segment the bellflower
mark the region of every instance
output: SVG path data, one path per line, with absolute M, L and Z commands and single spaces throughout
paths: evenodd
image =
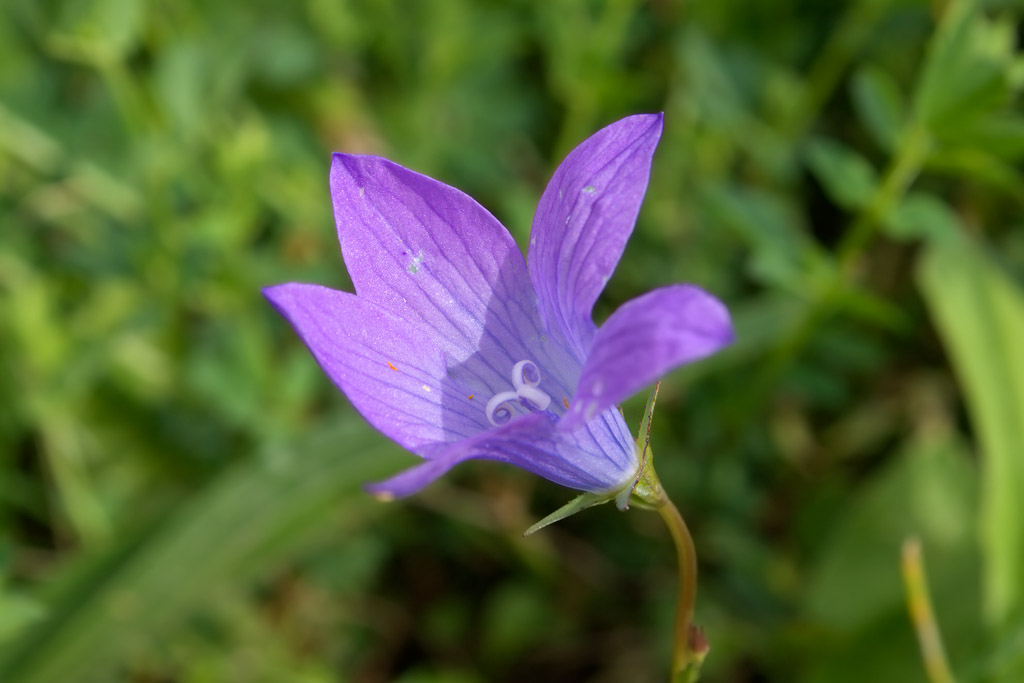
M 414 493 L 465 459 L 485 459 L 511 463 L 569 488 L 609 496 L 632 487 L 639 474 L 638 449 L 616 405 L 676 366 L 707 356 L 733 340 L 729 312 L 717 299 L 693 285 L 677 284 L 657 289 L 623 304 L 599 329 L 592 320 L 592 307 L 618 262 L 632 229 L 648 182 L 651 160 L 662 129 L 662 115 L 636 115 L 603 128 L 572 151 L 555 172 L 537 207 L 526 261 L 508 231 L 484 208 L 460 191 L 380 157 L 334 154 L 329 182 L 342 255 L 354 285 L 355 294 L 311 284 L 286 284 L 265 289 L 266 298 L 290 321 L 325 372 L 373 426 L 424 461 L 369 489 L 385 498 Z

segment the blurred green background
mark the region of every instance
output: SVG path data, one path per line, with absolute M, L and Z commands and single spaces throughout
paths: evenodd
M 525 246 L 535 201 L 563 153 L 596 129 L 628 113 L 664 111 L 667 121 L 638 228 L 598 308 L 599 321 L 623 301 L 664 283 L 697 282 L 729 303 L 738 329 L 737 345 L 713 359 L 671 375 L 663 385 L 652 433 L 662 479 L 691 524 L 702 564 L 698 616 L 712 644 L 706 681 L 926 681 L 900 579 L 900 545 L 910 535 L 921 538 L 937 617 L 958 680 L 1019 682 L 1024 679 L 1024 156 L 1020 2 L 653 0 L 470 1 L 350 0 L 259 1 L 5 0 L 0 11 L 0 680 L 5 683 L 282 681 L 439 683 L 666 680 L 675 589 L 674 550 L 656 514 L 598 507 L 524 540 L 520 532 L 573 494 L 501 464 L 469 463 L 413 499 L 382 506 L 359 488 L 413 462 L 359 419 L 258 290 L 293 279 L 346 288 L 326 186 L 330 151 L 378 153 L 461 188 L 496 214 Z M 630 424 L 639 424 L 642 405 L 625 405 Z

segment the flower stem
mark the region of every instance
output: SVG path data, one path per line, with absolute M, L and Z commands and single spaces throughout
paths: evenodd
M 697 569 L 696 550 L 691 534 L 679 510 L 667 495 L 653 467 L 653 454 L 650 444 L 650 429 L 660 382 L 654 385 L 646 405 L 644 418 L 636 442 L 640 466 L 637 478 L 632 487 L 623 492 L 628 498 L 622 501 L 616 499 L 620 509 L 626 509 L 629 499 L 648 509 L 656 509 L 667 525 L 676 547 L 679 578 L 679 591 L 677 599 L 671 683 L 692 683 L 698 680 L 701 666 L 710 647 L 703 633 L 692 625 L 697 592 Z
M 673 654 L 672 681 L 696 680 L 696 672 L 706 653 L 706 646 L 703 652 L 695 652 L 691 645 L 691 634 L 697 588 L 697 570 L 696 551 L 692 537 L 685 522 L 678 509 L 667 496 L 663 496 L 662 500 L 657 509 L 668 527 L 676 547 L 679 577 L 679 591 L 677 599 Z M 679 678 L 690 669 L 694 670 L 690 677 Z

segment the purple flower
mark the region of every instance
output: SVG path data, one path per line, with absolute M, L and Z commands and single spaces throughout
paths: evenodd
M 651 159 L 662 129 L 662 115 L 636 115 L 610 125 L 583 142 L 560 165 L 542 196 L 534 218 L 527 262 L 507 230 L 487 211 L 460 191 L 380 157 L 334 154 L 329 180 L 342 253 L 357 293 L 353 294 L 310 284 L 286 284 L 265 289 L 266 298 L 290 321 L 326 373 L 374 427 L 425 461 L 369 489 L 385 497 L 413 494 L 461 461 L 476 458 L 508 462 L 568 487 L 598 494 L 615 494 L 634 484 L 639 464 L 634 440 L 616 405 L 676 366 L 709 355 L 733 340 L 728 310 L 716 299 L 695 286 L 678 284 L 655 290 L 623 304 L 598 330 L 591 317 L 594 303 L 615 268 L 634 225 L 648 181 Z

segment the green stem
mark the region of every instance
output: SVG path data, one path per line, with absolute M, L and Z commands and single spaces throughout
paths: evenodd
M 678 509 L 664 493 L 657 509 L 668 527 L 676 547 L 679 573 L 679 591 L 677 600 L 673 655 L 673 680 L 693 665 L 695 658 L 703 659 L 703 653 L 693 653 L 690 644 L 690 635 L 696 599 L 697 585 L 697 570 L 696 551 L 692 537 L 685 522 Z
M 931 140 L 926 130 L 920 126 L 914 125 L 906 130 L 896 153 L 885 173 L 882 182 L 868 203 L 848 229 L 838 248 L 839 277 L 835 285 L 841 288 L 852 276 L 852 271 L 857 259 L 870 240 L 878 226 L 884 221 L 893 208 L 898 203 L 919 173 L 930 150 Z
M 696 549 L 690 532 L 680 512 L 667 495 L 653 467 L 653 453 L 650 447 L 650 432 L 654 409 L 660 385 L 659 381 L 654 387 L 648 399 L 642 424 L 636 441 L 640 465 L 638 476 L 633 486 L 625 492 L 629 499 L 649 509 L 656 509 L 665 522 L 673 539 L 676 550 L 679 579 L 679 591 L 677 596 L 671 683 L 692 683 L 698 680 L 701 666 L 709 648 L 703 633 L 692 625 L 696 601 L 697 585 L 697 570 Z M 616 500 L 620 508 L 625 509 L 625 501 Z

